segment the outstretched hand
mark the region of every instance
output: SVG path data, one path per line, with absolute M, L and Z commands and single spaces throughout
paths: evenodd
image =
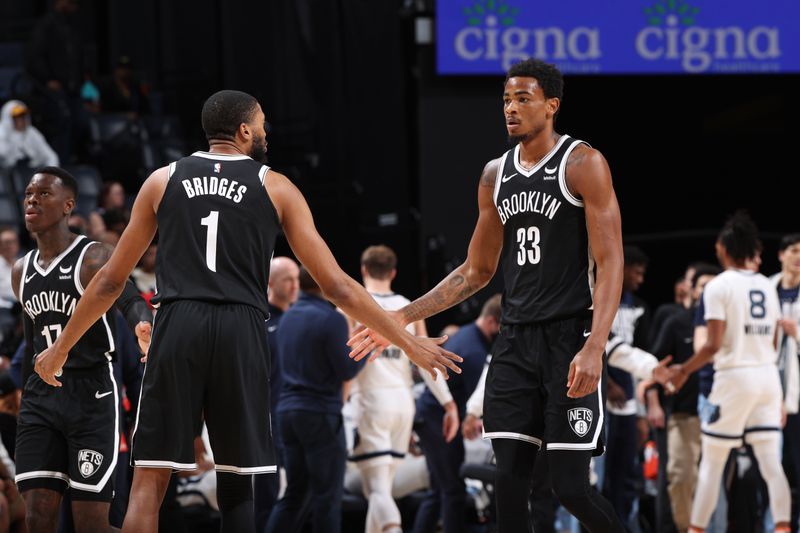
M 442 344 L 447 340 L 447 336 L 443 336 L 438 338 L 418 337 L 413 337 L 409 348 L 406 353 L 410 360 L 422 369 L 430 373 L 435 381 L 437 377 L 436 369 L 447 380 L 449 376 L 448 369 L 460 374 L 462 370 L 454 363 L 464 361 L 461 357 L 441 347 Z
M 62 375 L 62 369 L 67 360 L 68 352 L 62 352 L 56 350 L 57 345 L 54 344 L 46 349 L 37 356 L 35 360 L 34 370 L 40 377 L 43 381 L 54 387 L 60 387 L 63 385 L 55 378 Z
M 152 326 L 149 322 L 143 321 L 137 324 L 135 328 L 135 332 L 140 350 L 143 355 L 140 359 L 140 362 L 145 363 L 147 362 L 147 356 L 151 340 Z
M 375 331 L 363 325 L 359 325 L 354 331 L 347 344 L 351 349 L 349 356 L 355 360 L 359 361 L 369 354 L 368 362 L 375 360 L 383 351 L 391 345 L 390 341 Z
M 346 345 L 352 348 L 349 356 L 357 361 L 359 361 L 369 354 L 368 362 L 372 362 L 387 348 L 391 345 L 391 342 L 379 333 L 363 325 L 358 325 L 354 330 Z M 396 311 L 386 311 L 399 325 L 403 325 L 401 312 Z

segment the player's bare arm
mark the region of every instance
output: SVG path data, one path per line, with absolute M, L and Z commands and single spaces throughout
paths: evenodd
M 265 184 L 268 193 L 275 207 L 290 246 L 297 257 L 304 265 L 328 298 L 348 315 L 379 332 L 397 346 L 404 350 L 412 361 L 435 376 L 434 369 L 438 369 L 446 377 L 448 368 L 456 372 L 461 372 L 453 361 L 461 361 L 460 357 L 441 348 L 442 339 L 435 340 L 418 338 L 405 331 L 401 326 L 379 307 L 363 287 L 342 271 L 326 244 L 317 231 L 308 205 L 299 190 L 283 175 L 270 170 L 267 174 Z
M 493 201 L 493 196 L 500 160 L 496 159 L 487 163 L 481 175 L 478 191 L 479 217 L 469 245 L 467 258 L 465 262 L 455 269 L 430 291 L 399 311 L 391 314 L 403 326 L 413 322 L 427 318 L 453 306 L 474 294 L 490 281 L 496 270 L 502 246 L 503 236 L 503 229 Z M 369 330 L 362 328 L 347 342 L 353 349 L 350 355 L 358 361 L 370 353 L 375 357 L 391 343 L 386 339 Z
M 623 260 L 620 211 L 607 162 L 600 152 L 585 145 L 578 145 L 570 155 L 566 167 L 566 181 L 571 193 L 583 200 L 589 242 L 596 264 L 596 283 L 593 297 L 594 305 L 591 333 L 582 349 L 576 355 L 570 367 L 567 396 L 574 398 L 583 397 L 597 390 L 602 372 L 604 347 L 621 297 L 623 274 Z
M 486 165 L 481 175 L 478 190 L 479 217 L 470 242 L 466 261 L 454 270 L 430 291 L 405 307 L 402 311 L 403 322 L 406 324 L 432 316 L 461 302 L 488 284 L 496 270 L 502 246 L 503 236 L 503 227 L 494 204 L 493 196 L 500 159 L 494 159 Z
M 62 386 L 55 376 L 66 360 L 68 352 L 99 317 L 111 307 L 120 295 L 131 272 L 148 247 L 154 236 L 157 228 L 156 211 L 164 192 L 168 177 L 167 166 L 157 170 L 146 180 L 137 196 L 132 210 L 130 222 L 105 265 L 100 268 L 91 280 L 66 326 L 51 347 L 42 352 L 37 358 L 36 371 L 44 381 L 53 386 Z
M 147 354 L 151 336 L 152 326 L 152 316 L 146 303 L 133 283 L 128 279 L 125 284 L 122 292 L 115 302 L 117 308 L 125 318 L 127 323 L 136 336 L 138 344 L 142 354 Z M 113 253 L 114 247 L 104 243 L 97 243 L 87 248 L 81 268 L 80 275 L 81 285 L 87 287 L 98 271 L 107 263 Z

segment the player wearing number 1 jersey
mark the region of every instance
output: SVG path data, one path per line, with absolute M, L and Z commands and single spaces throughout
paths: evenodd
M 706 284 L 703 294 L 707 335 L 706 344 L 682 365 L 672 365 L 671 383 L 678 388 L 683 385 L 691 374 L 713 359 L 715 372 L 713 385 L 708 400 L 710 408 L 701 425 L 702 449 L 698 480 L 692 507 L 690 533 L 700 533 L 706 527 L 716 504 L 722 475 L 731 449 L 746 443 L 752 447 L 760 472 L 768 487 L 770 505 L 777 533 L 788 533 L 791 502 L 789 486 L 781 464 L 780 450 L 782 407 L 782 386 L 777 366 L 776 333 L 781 314 L 777 293 L 772 283 L 749 265 L 761 249 L 756 226 L 746 214 L 739 212 L 728 221 L 720 233 L 716 245 L 717 256 L 725 271 Z
M 496 455 L 498 523 L 500 533 L 529 531 L 528 500 L 536 455 L 549 462 L 555 491 L 564 506 L 591 532 L 623 531 L 610 504 L 591 490 L 588 477 L 591 455 L 601 448 L 603 417 L 601 390 L 605 344 L 620 299 L 623 263 L 619 209 L 607 164 L 601 153 L 582 142 L 554 131 L 554 122 L 562 101 L 563 79 L 555 66 L 531 59 L 513 65 L 506 76 L 503 95 L 505 123 L 514 148 L 485 166 L 478 190 L 479 216 L 466 261 L 430 292 L 397 313 L 402 325 L 423 319 L 460 302 L 488 283 L 500 262 L 504 281 L 501 327 L 486 381 L 484 417 L 485 437 L 490 438 Z M 356 358 L 386 342 L 366 330 L 350 340 Z
M 238 91 L 221 91 L 211 96 L 203 106 L 202 123 L 211 147 L 154 172 L 143 185 L 133 206 L 131 220 L 110 260 L 91 283 L 58 340 L 37 359 L 36 370 L 45 382 L 58 385 L 55 376 L 78 337 L 106 310 L 159 228 L 159 246 L 156 271 L 160 306 L 155 321 L 152 346 L 144 375 L 132 454 L 136 466 L 124 531 L 148 532 L 157 531 L 158 511 L 173 469 L 195 469 L 193 441 L 205 417 L 217 468 L 217 489 L 223 532 L 254 532 L 251 474 L 276 471 L 269 444 L 268 357 L 264 323 L 268 316 L 267 283 L 276 234 L 282 228 L 294 252 L 333 303 L 360 322 L 379 329 L 426 371 L 457 369 L 453 361 L 461 359 L 437 346 L 444 340 L 418 339 L 398 326 L 359 284 L 344 274 L 316 230 L 306 201 L 288 179 L 264 166 L 267 148 L 264 113 L 254 97 Z

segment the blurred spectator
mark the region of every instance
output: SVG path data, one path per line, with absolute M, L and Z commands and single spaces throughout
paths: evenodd
M 126 192 L 122 184 L 116 181 L 104 182 L 98 201 L 99 212 L 104 213 L 112 210 L 127 211 L 126 200 Z
M 70 217 L 68 223 L 69 229 L 74 233 L 81 235 L 86 235 L 88 228 L 88 223 L 86 219 L 81 215 L 74 212 Z
M 0 167 L 8 168 L 18 165 L 24 165 L 30 167 L 55 166 L 59 165 L 59 158 L 49 145 L 40 131 L 31 124 L 29 108 L 20 100 L 11 100 L 4 104 L 0 113 Z
M 280 471 L 284 470 L 283 455 L 280 437 L 274 425 L 277 418 L 277 408 L 282 381 L 278 351 L 278 329 L 283 314 L 297 301 L 299 293 L 299 268 L 296 262 L 288 257 L 279 256 L 272 259 L 270 263 L 268 291 L 269 318 L 266 325 L 270 356 L 269 366 L 270 372 L 270 414 L 273 425 L 273 443 L 276 454 L 276 464 L 279 470 L 279 475 L 270 475 L 254 476 L 254 503 L 256 531 L 263 531 L 278 497 L 280 485 Z
M 99 213 L 95 212 L 89 213 L 88 224 L 86 227 L 86 236 L 93 240 L 101 240 L 102 236 L 107 232 L 106 227 L 102 217 Z
M 78 22 L 79 1 L 75 0 L 55 0 L 51 11 L 39 21 L 33 31 L 28 51 L 27 70 L 41 86 L 41 101 L 38 107 L 45 120 L 42 129 L 63 163 L 70 160 L 72 145 L 72 131 L 82 110 L 79 92 L 84 79 L 84 59 L 83 38 Z
M 19 411 L 21 392 L 17 387 L 8 370 L 0 372 L 0 439 L 12 458 L 14 457 L 15 451 L 17 418 Z
M 150 109 L 148 100 L 142 85 L 135 77 L 133 66 L 129 57 L 123 55 L 118 58 L 111 76 L 99 83 L 100 97 L 100 105 L 102 112 L 111 113 L 127 113 L 133 116 L 138 116 L 149 113 Z
M 284 379 L 277 411 L 277 425 L 283 447 L 288 486 L 284 495 L 273 509 L 267 528 L 269 532 L 287 532 L 300 531 L 308 513 L 312 510 L 312 529 L 314 533 L 340 531 L 342 498 L 346 457 L 346 446 L 342 415 L 343 383 L 356 375 L 366 361 L 357 364 L 348 357 L 349 349 L 346 345 L 349 330 L 345 317 L 323 298 L 321 290 L 307 271 L 302 268 L 299 274 L 301 297 L 281 318 L 278 352 Z
M 122 234 L 129 221 L 128 213 L 126 211 L 119 209 L 109 209 L 102 213 L 102 218 L 106 228 L 107 232 L 116 234 L 117 238 L 114 243 L 115 244 L 118 239 Z
M 431 477 L 431 492 L 420 506 L 415 519 L 414 533 L 434 532 L 441 515 L 445 533 L 457 533 L 465 530 L 466 496 L 466 486 L 459 472 L 465 456 L 464 443 L 460 436 L 448 443 L 443 434 L 442 423 L 444 411 L 430 390 L 426 389 L 417 402 L 417 422 L 415 426 Z M 447 383 L 457 407 L 460 419 L 465 420 L 467 400 L 476 388 L 493 341 L 500 329 L 501 306 L 501 294 L 496 294 L 485 303 L 477 320 L 461 329 L 446 342 L 445 348 L 459 354 L 464 360 L 461 365 L 462 373 L 450 376 Z
M 140 260 L 136 268 L 132 271 L 131 275 L 137 288 L 142 294 L 143 297 L 149 304 L 156 291 L 156 276 L 155 272 L 157 252 L 157 244 L 154 240 L 149 246 Z
M 17 301 L 12 288 L 11 275 L 13 266 L 19 254 L 20 249 L 18 236 L 16 231 L 12 228 L 0 228 L 0 341 L 6 338 L 15 327 L 17 323 L 17 314 L 15 311 L 15 305 Z

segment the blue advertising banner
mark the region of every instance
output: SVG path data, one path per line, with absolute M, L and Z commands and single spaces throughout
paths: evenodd
M 436 25 L 437 69 L 440 74 L 503 74 L 512 63 L 528 57 L 535 57 L 557 65 L 563 73 L 584 74 L 716 74 L 800 72 L 800 0 L 615 0 L 437 0 Z

